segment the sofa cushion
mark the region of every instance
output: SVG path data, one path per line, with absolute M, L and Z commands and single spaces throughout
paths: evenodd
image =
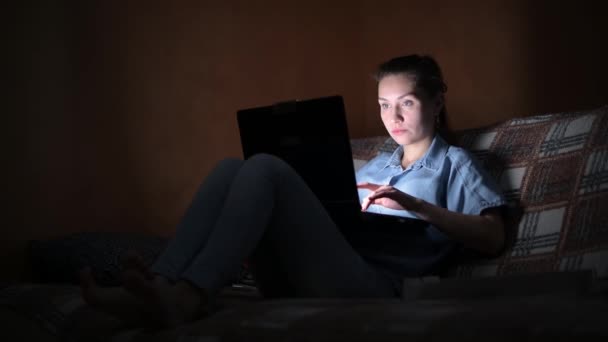
M 491 126 L 459 132 L 459 145 L 471 151 L 481 162 L 502 187 L 509 203 L 508 214 L 507 247 L 500 257 L 491 260 L 475 258 L 450 271 L 449 275 L 465 277 L 501 275 L 556 271 L 592 270 L 596 277 L 608 278 L 608 190 L 608 105 L 594 110 L 537 115 L 511 119 Z M 355 139 L 352 143 L 355 166 L 360 166 L 380 152 L 392 152 L 397 146 L 389 136 Z
M 608 303 L 597 295 L 587 296 L 573 295 L 559 291 L 541 295 L 513 295 L 487 296 L 473 300 L 465 298 L 446 298 L 443 291 L 434 300 L 358 298 L 354 299 L 308 298 L 304 299 L 290 298 L 259 301 L 226 302 L 215 314 L 174 329 L 152 330 L 129 326 L 86 305 L 80 297 L 78 288 L 70 285 L 22 284 L 0 289 L 0 317 L 7 328 L 0 330 L 0 339 L 4 341 L 182 341 L 429 341 L 462 340 L 491 340 L 510 341 L 514 340 L 555 341 L 567 340 L 605 341 L 608 334 L 605 318 L 608 313 Z M 476 281 L 466 279 L 461 283 L 479 291 Z
M 0 289 L 0 314 L 5 325 L 11 329 L 1 329 L 0 334 L 4 341 L 107 341 L 115 331 L 122 329 L 123 324 L 115 318 L 97 311 L 85 304 L 81 297 L 79 288 L 73 285 L 27 284 L 16 284 Z

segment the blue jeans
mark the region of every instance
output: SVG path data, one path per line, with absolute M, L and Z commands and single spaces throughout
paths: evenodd
M 199 188 L 177 228 L 176 234 L 166 249 L 152 266 L 152 271 L 175 281 L 182 279 L 214 294 L 230 283 L 246 258 L 250 261 L 253 273 L 262 295 L 269 297 L 392 297 L 398 295 L 400 289 L 394 278 L 366 261 L 351 245 L 308 186 L 290 166 L 279 158 L 265 154 L 258 154 L 246 160 L 228 159 L 219 162 Z

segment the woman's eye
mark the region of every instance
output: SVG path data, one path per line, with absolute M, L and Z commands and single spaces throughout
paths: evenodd
M 385 103 L 381 103 L 383 104 L 380 104 L 380 107 L 383 109 L 388 109 L 389 107 L 389 105 Z
M 407 100 L 403 102 L 403 105 L 406 107 L 410 107 L 415 103 L 411 100 Z

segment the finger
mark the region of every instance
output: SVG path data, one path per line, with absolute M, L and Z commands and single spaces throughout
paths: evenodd
M 362 202 L 362 207 L 361 211 L 366 211 L 369 205 L 369 200 L 366 196 Z
M 386 198 L 377 198 L 369 201 L 367 205 L 368 207 L 372 205 L 377 205 L 386 207 L 388 203 L 387 201 L 386 203 Z
M 357 184 L 357 188 L 362 189 L 367 189 L 372 191 L 376 190 L 379 186 L 378 186 L 374 184 L 366 183 L 362 183 L 364 184 Z
M 370 203 L 376 205 L 385 206 L 385 198 L 377 198 L 375 199 Z
M 139 253 L 133 250 L 128 250 L 123 257 L 123 265 L 124 269 L 131 269 L 139 271 L 145 275 L 147 279 L 153 279 L 154 276 L 144 259 Z
M 386 196 L 388 190 L 383 190 L 385 191 L 376 191 L 366 197 L 363 201 L 362 210 L 365 211 L 368 209 L 371 204 L 379 204 L 383 203 L 383 198 L 389 196 Z
M 368 195 L 368 197 L 371 201 L 372 200 L 383 197 L 391 197 L 395 194 L 395 190 L 392 188 L 386 188 L 384 189 L 379 189 L 373 192 L 372 194 Z
M 376 196 L 379 194 L 384 193 L 388 191 L 394 190 L 395 189 L 391 186 L 385 185 L 381 186 L 379 186 L 369 194 L 368 193 L 368 197 L 371 197 Z
M 381 185 L 369 183 L 368 182 L 364 182 L 362 183 L 357 184 L 357 187 L 361 189 L 367 189 L 373 191 L 381 187 L 379 186 Z
M 93 287 L 97 285 L 96 282 L 95 278 L 93 277 L 91 268 L 88 266 L 79 271 L 79 276 L 80 284 L 82 288 L 89 288 Z
M 366 197 L 363 202 L 363 206 L 362 210 L 365 211 L 369 209 L 369 207 L 372 203 L 369 197 Z
M 154 298 L 157 294 L 154 287 L 153 282 L 147 279 L 145 275 L 137 270 L 130 269 L 123 271 L 122 275 L 123 279 L 123 285 L 126 290 L 136 296 L 142 296 L 150 298 Z
M 383 185 L 381 186 L 377 189 L 375 190 L 378 191 L 390 189 L 394 189 L 394 187 L 390 185 Z

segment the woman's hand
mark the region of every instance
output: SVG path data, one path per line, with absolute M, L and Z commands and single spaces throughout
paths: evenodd
M 422 200 L 407 194 L 389 185 L 380 185 L 366 182 L 357 184 L 357 187 L 361 189 L 367 189 L 373 191 L 363 200 L 362 207 L 362 211 L 366 211 L 370 205 L 375 204 L 396 210 L 406 210 L 414 212 L 417 212 L 421 206 L 423 202 Z
M 468 247 L 492 256 L 496 256 L 502 251 L 505 241 L 504 223 L 500 208 L 496 207 L 487 209 L 478 215 L 463 214 L 446 209 L 409 195 L 391 186 L 368 183 L 361 183 L 356 186 L 361 189 L 367 189 L 373 191 L 363 200 L 362 207 L 363 212 L 372 204 L 376 204 L 396 210 L 407 210 L 416 214 L 419 219 L 426 221 L 438 228 L 448 236 Z

